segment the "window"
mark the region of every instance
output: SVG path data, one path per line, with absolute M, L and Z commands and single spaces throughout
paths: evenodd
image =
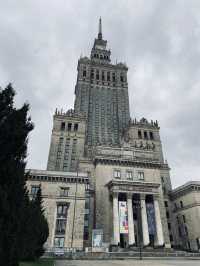
M 65 241 L 64 237 L 55 237 L 54 242 L 54 246 L 57 247 L 61 248 L 64 247 L 64 239 Z
M 114 178 L 116 178 L 120 179 L 121 177 L 121 171 L 119 170 L 114 170 Z
M 58 234 L 65 234 L 66 226 L 66 219 L 57 219 L 56 222 L 56 229 L 55 233 Z
M 99 70 L 96 70 L 96 79 L 99 80 Z
M 150 138 L 152 140 L 154 140 L 154 137 L 153 132 L 149 132 Z
M 31 195 L 36 196 L 38 191 L 40 187 L 41 186 L 31 186 Z
M 68 207 L 66 203 L 60 204 L 60 202 L 57 206 L 57 217 L 60 218 L 66 218 L 67 217 L 67 213 Z
M 78 124 L 76 124 L 78 123 L 74 124 L 74 131 L 78 131 Z
M 71 131 L 72 127 L 72 123 L 68 123 L 68 131 Z
M 138 130 L 138 138 L 141 139 L 142 138 L 142 134 L 140 130 Z
M 164 203 L 166 208 L 167 206 L 168 208 L 168 201 L 166 201 Z
M 69 187 L 61 187 L 60 190 L 60 196 L 68 196 L 69 192 Z
M 92 80 L 94 77 L 94 69 L 91 69 L 91 75 L 90 76 Z
M 168 223 L 168 229 L 171 230 L 171 225 L 172 224 Z
M 183 219 L 183 222 L 186 223 L 186 220 L 185 215 L 182 215 Z
M 65 130 L 65 122 L 61 122 L 61 129 L 62 131 Z
M 170 241 L 173 242 L 173 237 L 174 236 L 170 235 Z
M 110 72 L 107 72 L 107 81 L 110 81 Z
M 144 131 L 144 139 L 148 139 L 148 135 L 146 131 Z
M 84 69 L 83 72 L 83 77 L 86 77 L 86 69 Z
M 168 210 L 166 213 L 166 217 L 169 219 L 170 216 Z
M 126 174 L 126 178 L 130 180 L 134 179 L 133 178 L 133 172 L 131 171 L 127 171 Z
M 178 224 L 179 224 L 179 217 L 177 215 L 176 219 Z
M 183 203 L 184 202 L 180 201 L 180 207 L 183 208 Z
M 142 171 L 138 171 L 138 179 L 140 180 L 144 180 L 144 172 Z
M 115 73 L 112 73 L 112 81 L 115 82 Z
M 102 81 L 106 80 L 105 79 L 104 71 L 102 71 Z
M 174 209 L 177 210 L 177 205 L 178 204 L 174 203 Z
M 122 73 L 120 76 L 120 81 L 123 82 L 124 80 Z

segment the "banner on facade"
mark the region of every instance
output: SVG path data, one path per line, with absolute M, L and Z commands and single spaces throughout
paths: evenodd
M 155 215 L 154 204 L 152 203 L 147 203 L 146 206 L 147 218 L 149 233 L 151 235 L 155 235 L 156 233 L 156 228 Z
M 103 241 L 103 230 L 101 229 L 93 229 L 92 232 L 92 246 L 95 247 L 102 247 Z
M 119 221 L 120 229 L 120 233 L 125 234 L 129 233 L 128 232 L 128 216 L 127 203 L 124 201 L 119 201 Z

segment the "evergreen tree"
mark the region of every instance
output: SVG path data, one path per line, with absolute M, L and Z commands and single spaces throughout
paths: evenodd
M 44 249 L 43 246 L 47 239 L 49 234 L 48 224 L 46 219 L 44 215 L 44 210 L 42 206 L 41 188 L 39 188 L 36 197 L 31 200 L 33 201 L 28 201 L 26 205 L 26 211 L 23 220 L 23 226 L 24 224 L 22 235 L 22 240 L 24 240 L 22 243 L 21 254 L 21 258 L 24 260 L 34 260 L 38 258 L 44 253 Z
M 33 129 L 33 125 L 31 121 L 27 116 L 29 108 L 29 104 L 25 104 L 20 108 L 18 109 L 14 107 L 14 97 L 15 93 L 10 83 L 4 90 L 0 90 L 0 259 L 1 265 L 12 266 L 18 266 L 18 262 L 20 258 L 21 226 L 22 218 L 25 211 L 25 198 L 28 203 L 27 192 L 25 186 L 25 171 L 27 151 L 27 141 L 29 132 Z

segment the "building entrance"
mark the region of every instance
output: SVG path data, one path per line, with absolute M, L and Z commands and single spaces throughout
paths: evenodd
M 128 234 L 120 234 L 120 247 L 123 248 L 127 248 L 128 246 Z

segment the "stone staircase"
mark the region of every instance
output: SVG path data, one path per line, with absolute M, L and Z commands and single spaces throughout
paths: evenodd
M 139 259 L 140 257 L 140 252 L 138 248 L 134 248 L 134 250 L 130 250 L 122 249 L 118 248 L 120 249 L 118 251 L 108 252 L 85 252 L 81 251 L 77 252 L 66 252 L 60 256 L 59 257 L 65 259 L 70 259 L 74 260 L 78 259 L 91 260 L 112 260 L 121 259 L 119 260 L 128 259 Z M 152 249 L 148 248 L 150 249 L 145 249 L 141 251 L 142 258 L 150 258 L 154 259 L 158 258 L 169 259 L 173 258 L 176 259 L 183 258 L 187 259 L 191 258 L 200 260 L 200 253 L 195 253 L 183 251 L 177 251 L 170 249 Z M 46 253 L 45 256 L 48 257 L 58 257 L 54 253 Z

